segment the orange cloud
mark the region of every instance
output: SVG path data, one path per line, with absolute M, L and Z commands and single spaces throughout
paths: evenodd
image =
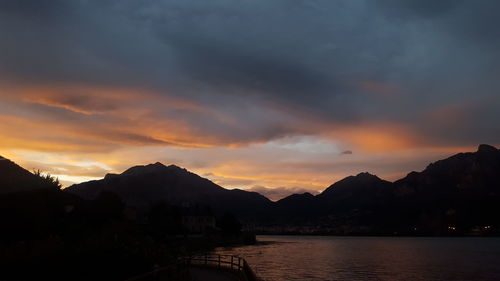
M 428 123 L 434 126 L 447 127 L 452 126 L 456 126 L 473 119 L 472 117 L 476 114 L 480 108 L 479 104 L 476 102 L 469 102 L 465 103 L 455 103 L 449 104 L 436 108 L 429 112 L 425 112 L 423 118 Z
M 151 111 L 145 105 L 154 100 L 154 105 L 168 105 L 169 109 L 200 111 L 205 110 L 202 106 L 190 100 L 183 99 L 142 89 L 128 89 L 116 87 L 91 86 L 87 85 L 64 85 L 57 85 L 30 87 L 14 88 L 14 93 L 23 97 L 23 101 L 67 109 L 78 113 L 89 114 L 122 114 L 125 109 L 131 115 L 138 115 Z
M 53 149 L 62 150 L 100 150 L 104 147 L 111 148 L 117 145 L 166 145 L 184 147 L 208 147 L 216 145 L 231 145 L 235 142 L 219 137 L 216 132 L 207 131 L 177 115 L 195 115 L 207 120 L 213 118 L 215 122 L 231 122 L 225 115 L 203 106 L 193 101 L 142 90 L 121 89 L 72 85 L 65 85 L 30 87 L 8 87 L 4 85 L 2 89 L 6 94 L 1 100 L 17 105 L 21 110 L 13 115 L 2 115 L 3 121 L 0 130 L 4 132 L 11 132 L 8 139 L 4 139 L 1 144 L 4 148 L 13 144 L 17 147 L 47 150 Z M 37 105 L 65 110 L 69 112 L 44 112 L 39 108 L 32 109 L 32 105 Z
M 401 149 L 408 148 L 415 144 L 414 137 L 405 134 L 399 131 L 396 132 L 387 130 L 381 131 L 376 129 L 369 131 L 353 131 L 346 133 L 350 135 L 346 137 L 349 143 L 351 143 L 356 147 L 362 149 L 366 151 L 381 152 Z
M 134 127 L 130 128 L 115 126 L 111 124 L 92 124 L 92 122 L 84 122 L 81 124 L 76 124 L 70 121 L 45 120 L 41 119 L 35 120 L 31 118 L 8 115 L 0 115 L 0 133 L 4 136 L 0 142 L 0 147 L 31 149 L 37 151 L 104 151 L 120 145 L 165 145 L 167 143 L 136 131 L 134 132 Z
M 225 187 L 249 189 L 257 185 L 273 188 L 290 186 L 319 192 L 340 178 L 363 171 L 376 173 L 383 177 L 388 174 L 392 179 L 411 169 L 401 169 L 398 162 L 389 162 L 382 168 L 380 154 L 391 152 L 392 159 L 419 159 L 420 163 L 427 163 L 438 158 L 446 148 L 440 148 L 428 151 L 424 160 L 417 157 L 428 148 L 427 140 L 409 128 L 399 124 L 373 120 L 366 123 L 334 124 L 299 108 L 287 108 L 283 105 L 276 110 L 273 106 L 249 112 L 250 116 L 258 120 L 254 123 L 239 119 L 238 113 L 246 107 L 233 109 L 227 112 L 189 100 L 144 90 L 70 85 L 55 85 L 35 87 L 11 87 L 0 99 L 8 110 L 0 114 L 0 153 L 30 168 L 40 169 L 59 176 L 69 182 L 104 176 L 107 171 L 120 172 L 131 166 L 159 161 L 181 165 L 199 174 L 207 174 L 209 178 Z M 292 137 L 297 135 L 307 135 L 313 138 L 326 137 L 327 146 L 309 139 L 297 141 Z M 269 140 L 275 140 L 290 136 L 292 144 L 269 144 Z M 339 153 L 348 149 L 354 152 L 348 158 Z M 264 133 L 256 136 L 259 126 L 266 126 Z M 38 157 L 35 152 L 46 152 Z M 452 151 L 465 151 L 453 147 Z
M 425 138 L 410 130 L 410 129 L 400 125 L 382 122 L 375 122 L 349 126 L 345 126 L 337 125 L 327 134 L 333 138 L 341 141 L 354 150 L 359 150 L 369 152 L 385 152 L 408 149 L 425 146 L 426 142 Z

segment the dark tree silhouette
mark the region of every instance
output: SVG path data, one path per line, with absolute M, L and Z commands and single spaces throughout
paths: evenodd
M 47 173 L 48 174 L 44 174 L 39 170 L 34 170 L 33 173 L 36 176 L 42 181 L 43 185 L 47 187 L 48 188 L 54 188 L 61 189 L 62 186 L 58 179 L 59 178 L 54 177 Z

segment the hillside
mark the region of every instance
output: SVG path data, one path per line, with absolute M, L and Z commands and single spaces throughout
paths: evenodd
M 421 172 L 411 172 L 406 177 L 395 182 L 394 186 L 398 201 L 395 207 L 407 222 L 413 223 L 415 228 L 427 232 L 431 230 L 436 233 L 447 233 L 450 229 L 457 232 L 464 231 L 482 232 L 490 226 L 498 224 L 500 211 L 500 151 L 494 147 L 487 145 L 480 145 L 476 152 L 460 153 L 443 160 L 431 164 Z
M 51 181 L 44 177 L 38 176 L 28 171 L 6 158 L 0 156 L 0 194 L 6 194 L 10 193 L 27 191 L 43 189 L 50 188 L 57 188 L 57 184 L 55 184 Z
M 65 191 L 75 194 L 87 199 L 95 199 L 102 191 L 110 191 L 119 195 L 126 204 L 141 209 L 146 209 L 152 205 L 163 201 L 173 205 L 186 206 L 196 205 L 209 206 L 217 212 L 232 212 L 244 218 L 254 218 L 263 217 L 272 204 L 270 200 L 257 193 L 240 190 L 228 190 L 208 180 L 175 165 L 166 166 L 160 163 L 156 163 L 143 166 L 136 166 L 129 169 L 120 174 L 107 174 L 104 179 L 78 184 L 68 187 Z

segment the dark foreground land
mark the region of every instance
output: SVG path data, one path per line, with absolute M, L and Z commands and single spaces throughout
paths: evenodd
M 176 263 L 179 257 L 202 251 L 207 251 L 219 246 L 252 243 L 256 240 L 254 235 L 240 232 L 239 225 L 229 216 L 217 218 L 217 227 L 202 234 L 192 234 L 181 225 L 182 209 L 165 206 L 154 208 L 140 218 L 131 219 L 126 216 L 126 210 L 119 199 L 109 194 L 103 194 L 99 199 L 90 201 L 81 199 L 54 189 L 46 189 L 0 197 L 2 230 L 0 234 L 0 279 L 15 280 L 68 280 L 122 280 L 150 271 L 154 268 Z

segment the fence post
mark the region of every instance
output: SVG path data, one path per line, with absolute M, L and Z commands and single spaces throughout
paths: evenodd
M 231 269 L 233 269 L 233 262 L 234 264 L 233 260 L 233 257 L 231 254 Z
M 218 255 L 218 267 L 220 270 L 221 266 L 221 257 L 222 256 Z
M 207 265 L 207 260 L 208 258 L 206 254 L 205 255 L 205 265 Z
M 238 257 L 238 271 L 241 271 L 241 259 L 242 258 Z

